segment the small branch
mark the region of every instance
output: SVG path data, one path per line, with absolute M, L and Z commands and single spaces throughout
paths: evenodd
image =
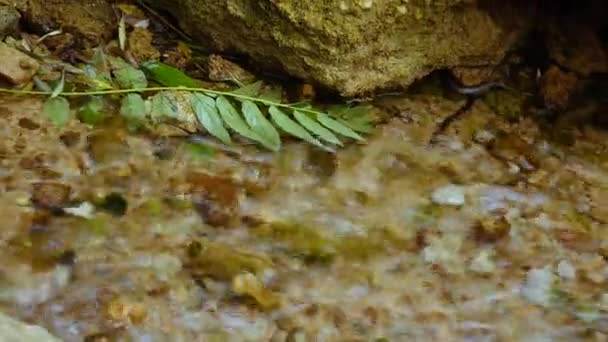
M 431 138 L 429 142 L 432 145 L 436 143 L 439 136 L 443 134 L 449 127 L 452 123 L 463 116 L 473 105 L 476 100 L 472 97 L 467 97 L 467 99 L 463 106 L 462 106 L 456 111 L 448 116 L 439 124 L 437 129 L 433 132 Z

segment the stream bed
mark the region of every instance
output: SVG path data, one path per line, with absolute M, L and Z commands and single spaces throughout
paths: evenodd
M 76 121 L 61 130 L 45 123 L 40 115 L 42 99 L 7 96 L 0 97 L 0 260 L 0 308 L 4 313 L 41 326 L 64 341 L 571 341 L 575 340 L 606 341 L 608 334 L 608 177 L 608 132 L 590 126 L 574 127 L 576 141 L 570 145 L 554 143 L 532 118 L 514 120 L 498 115 L 480 100 L 435 143 L 428 143 L 441 120 L 461 106 L 462 101 L 426 94 L 391 97 L 378 101 L 375 108 L 394 117 L 376 128 L 364 144 L 352 144 L 334 154 L 298 142 L 286 143 L 281 153 L 272 154 L 247 145 L 228 151 L 190 143 L 184 138 L 161 138 L 131 133 L 123 126 L 110 123 L 93 128 Z

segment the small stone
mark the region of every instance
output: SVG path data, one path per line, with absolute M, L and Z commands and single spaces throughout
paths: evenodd
M 465 192 L 463 187 L 456 185 L 450 184 L 443 187 L 437 189 L 432 193 L 431 198 L 434 203 L 440 205 L 461 206 L 465 204 Z
M 590 188 L 588 193 L 591 203 L 590 213 L 593 218 L 599 221 L 604 222 L 608 222 L 608 189 L 599 186 L 595 186 Z
M 373 0 L 363 0 L 361 3 L 361 7 L 365 9 L 369 9 L 371 8 L 373 4 Z
M 192 196 L 192 200 L 194 207 L 206 223 L 214 227 L 225 226 L 229 226 L 238 218 L 237 211 L 240 195 L 242 191 L 238 186 L 231 178 L 223 176 L 218 176 L 202 173 L 192 173 L 188 178 L 191 188 Z
M 18 28 L 19 21 L 21 17 L 18 11 L 12 6 L 0 5 L 0 39 L 2 39 L 7 35 L 17 32 Z
M 0 65 L 0 75 L 10 82 L 15 85 L 21 85 L 25 84 L 31 80 L 38 70 L 39 66 L 38 62 L 29 56 L 13 48 L 4 45 L 0 47 L 0 59 L 2 62 Z
M 484 249 L 473 259 L 471 263 L 470 268 L 473 272 L 484 274 L 491 273 L 495 270 L 495 264 L 492 259 L 493 255 L 493 251 L 488 249 Z
M 83 218 L 90 219 L 94 217 L 95 208 L 91 203 L 87 202 L 82 202 L 81 204 L 76 207 L 74 207 L 64 208 L 64 212 L 73 216 L 81 217 Z
M 132 55 L 135 60 L 140 62 L 157 59 L 160 57 L 160 53 L 153 45 L 153 37 L 152 33 L 144 28 L 136 27 L 129 35 L 129 43 L 128 52 Z
M 261 282 L 251 273 L 245 272 L 234 277 L 232 283 L 232 289 L 237 295 L 244 296 L 248 296 L 254 299 L 262 309 L 273 309 L 280 306 L 280 297 L 271 291 L 265 288 Z
M 532 269 L 528 271 L 525 283 L 521 290 L 521 293 L 523 297 L 532 303 L 545 306 L 551 303 L 551 290 L 553 283 L 553 274 L 547 267 L 540 269 Z
M 546 106 L 551 109 L 562 110 L 566 108 L 569 102 L 569 99 L 576 89 L 578 80 L 576 74 L 572 72 L 566 72 L 561 70 L 556 66 L 551 66 L 541 78 L 541 94 Z
M 133 324 L 138 324 L 142 322 L 147 315 L 147 310 L 143 303 L 134 302 L 121 298 L 116 298 L 108 303 L 107 307 L 105 309 L 105 313 L 108 318 L 113 321 L 120 322 L 124 323 L 129 322 Z
M 21 321 L 19 321 L 7 315 L 0 313 L 0 336 L 2 336 L 2 341 L 21 341 L 25 342 L 32 341 L 37 341 L 58 342 L 62 340 L 53 336 L 44 328 L 36 325 L 31 325 Z
M 608 293 L 603 293 L 600 300 L 600 304 L 604 310 L 608 310 Z
M 509 223 L 503 216 L 497 217 L 490 216 L 482 219 L 474 226 L 474 231 L 476 240 L 485 243 L 494 243 L 508 236 L 511 228 Z
M 559 276 L 564 279 L 572 280 L 576 278 L 576 271 L 574 267 L 570 262 L 566 260 L 563 260 L 558 263 L 557 270 Z
M 229 81 L 238 82 L 247 84 L 255 80 L 255 76 L 243 68 L 241 66 L 218 55 L 210 55 L 208 62 L 208 66 L 209 72 L 208 76 L 210 80 L 222 82 Z
M 61 208 L 65 205 L 69 198 L 71 193 L 71 187 L 65 184 L 55 183 L 34 183 L 31 198 L 32 202 L 35 204 L 45 208 Z
M 483 145 L 491 143 L 496 137 L 493 133 L 487 130 L 480 130 L 475 133 L 474 137 L 474 141 Z

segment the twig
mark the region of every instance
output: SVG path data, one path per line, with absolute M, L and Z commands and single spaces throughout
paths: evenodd
M 475 101 L 475 97 L 467 97 L 466 103 L 456 111 L 448 116 L 440 123 L 438 127 L 433 133 L 429 142 L 432 145 L 438 142 L 438 137 L 444 133 L 454 121 L 460 118 L 471 108 Z
M 173 25 L 156 11 L 146 4 L 141 0 L 137 0 L 137 3 L 141 6 L 165 25 L 175 32 L 181 37 L 190 43 L 191 39 L 187 34 L 186 34 L 182 31 Z

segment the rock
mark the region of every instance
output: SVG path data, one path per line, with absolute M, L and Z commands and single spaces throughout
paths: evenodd
M 235 51 L 249 55 L 260 65 L 272 69 L 284 71 L 296 77 L 336 90 L 347 97 L 366 93 L 379 89 L 406 86 L 436 69 L 459 67 L 491 67 L 501 61 L 509 47 L 525 32 L 533 11 L 516 7 L 512 1 L 496 3 L 485 7 L 474 1 L 449 0 L 418 2 L 407 2 L 392 0 L 371 2 L 349 1 L 249 0 L 208 1 L 198 0 L 146 0 L 152 4 L 171 11 L 177 18 L 183 29 L 193 37 L 221 51 Z
M 493 260 L 494 251 L 490 249 L 485 249 L 480 251 L 478 255 L 471 261 L 470 267 L 471 271 L 482 274 L 490 274 L 495 270 L 496 266 Z
M 152 33 L 146 29 L 142 28 L 134 28 L 132 32 L 129 34 L 128 41 L 129 42 L 127 50 L 135 60 L 141 63 L 150 60 L 154 60 L 160 58 L 160 52 L 152 45 L 153 37 Z
M 488 216 L 479 220 L 479 221 L 474 227 L 474 235 L 476 240 L 485 243 L 494 243 L 508 236 L 511 228 L 509 223 L 503 216 L 497 217 L 492 216 Z
M 36 325 L 31 325 L 21 321 L 19 321 L 0 312 L 0 336 L 2 336 L 2 341 L 10 341 L 33 342 L 43 341 L 48 342 L 62 342 L 59 338 L 53 336 L 45 329 Z
M 205 222 L 214 227 L 223 226 L 228 226 L 236 221 L 238 214 L 239 198 L 242 191 L 232 179 L 228 177 L 216 176 L 198 172 L 194 172 L 188 178 L 188 182 L 190 183 L 193 203 L 195 208 Z
M 568 261 L 566 260 L 562 260 L 558 263 L 557 267 L 557 271 L 559 276 L 564 279 L 571 280 L 575 279 L 576 277 L 576 270 L 572 264 Z
M 608 222 L 608 188 L 594 186 L 589 189 L 589 197 L 591 201 L 591 216 L 595 219 L 602 222 Z
M 32 198 L 32 202 L 37 205 L 41 206 L 44 208 L 61 208 L 65 206 L 70 197 L 71 189 L 69 185 L 58 183 L 36 183 L 33 185 Z
M 550 304 L 552 287 L 554 280 L 554 276 L 548 267 L 540 269 L 532 269 L 528 271 L 526 280 L 521 290 L 521 293 L 523 297 L 532 303 L 545 306 Z
M 39 65 L 37 61 L 29 56 L 13 48 L 4 45 L 0 45 L 0 59 L 2 62 L 0 65 L 0 75 L 10 82 L 15 85 L 22 85 L 30 81 L 30 80 L 36 73 L 38 71 Z
M 4 39 L 5 36 L 17 32 L 19 21 L 21 17 L 20 13 L 12 6 L 8 6 L 0 5 L 0 39 Z
M 555 66 L 551 66 L 544 74 L 541 79 L 540 91 L 547 108 L 554 110 L 562 110 L 567 107 L 572 94 L 576 91 L 578 82 L 577 76 L 571 72 L 565 72 Z
M 252 297 L 261 308 L 265 310 L 269 310 L 274 309 L 280 306 L 280 297 L 266 288 L 264 286 L 252 273 L 245 272 L 235 276 L 232 281 L 232 289 L 238 296 L 247 296 Z
M 226 81 L 230 81 L 242 83 L 250 83 L 255 80 L 255 76 L 242 68 L 238 65 L 217 55 L 210 55 L 208 63 L 209 75 L 209 79 L 213 81 L 218 81 L 222 82 Z
M 29 0 L 26 5 L 21 5 L 24 12 L 24 18 L 30 29 L 41 35 L 49 32 L 58 29 L 73 35 L 78 45 L 89 46 L 96 46 L 114 37 L 117 25 L 116 17 L 110 1 L 102 0 L 78 1 L 54 0 Z
M 563 68 L 573 71 L 580 75 L 587 76 L 594 73 L 604 73 L 608 72 L 608 51 L 603 47 L 601 38 L 596 30 L 594 30 L 594 26 L 604 25 L 605 18 L 595 19 L 600 23 L 594 23 L 593 16 L 601 15 L 600 13 L 606 13 L 608 6 L 606 2 L 598 1 L 581 6 L 576 3 L 577 8 L 571 12 L 568 13 L 566 18 L 556 18 L 549 26 L 547 32 L 546 43 L 550 58 Z M 596 10 L 598 13 L 589 13 L 593 6 L 603 7 Z
M 437 189 L 432 193 L 431 198 L 435 204 L 455 206 L 461 206 L 465 204 L 465 192 L 463 186 L 453 185 L 451 184 Z

